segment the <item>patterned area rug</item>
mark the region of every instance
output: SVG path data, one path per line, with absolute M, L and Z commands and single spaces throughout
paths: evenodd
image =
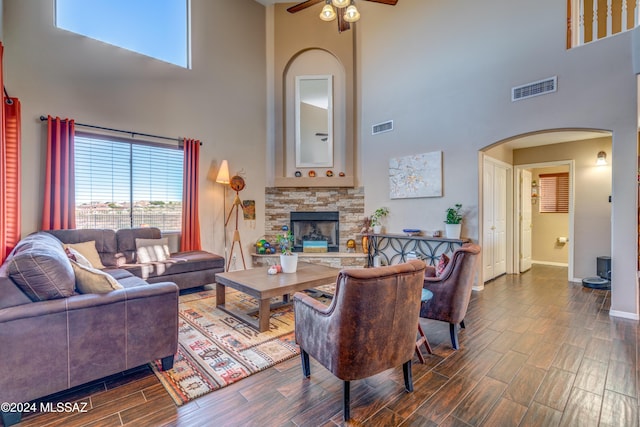
M 271 311 L 269 331 L 261 333 L 250 327 L 245 323 L 216 308 L 215 290 L 207 290 L 200 292 L 180 296 L 179 309 L 179 345 L 173 369 L 165 372 L 160 370 L 157 362 L 152 365 L 153 370 L 177 405 L 182 405 L 187 402 L 240 380 L 299 354 L 299 349 L 295 343 L 293 306 L 289 305 Z M 226 304 L 241 310 L 248 311 L 257 307 L 257 301 L 246 294 L 233 291 L 226 294 Z M 322 288 L 325 293 L 315 293 L 312 295 L 326 304 L 330 303 L 332 287 Z

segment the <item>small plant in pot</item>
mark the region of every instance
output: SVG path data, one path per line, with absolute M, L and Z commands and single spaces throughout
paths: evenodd
M 389 214 L 389 209 L 385 207 L 380 208 L 376 209 L 370 218 L 370 223 L 373 228 L 373 233 L 377 234 L 381 233 L 382 229 L 382 222 L 385 217 Z
M 276 236 L 276 243 L 281 251 L 280 259 L 283 273 L 292 273 L 296 272 L 297 268 L 298 255 L 292 252 L 294 243 L 294 234 L 290 231 L 288 226 L 284 225 L 282 228 L 282 233 Z
M 458 239 L 460 238 L 461 228 L 461 224 L 463 217 L 460 211 L 462 207 L 462 205 L 458 203 L 451 207 L 446 210 L 445 229 L 445 233 L 447 238 Z

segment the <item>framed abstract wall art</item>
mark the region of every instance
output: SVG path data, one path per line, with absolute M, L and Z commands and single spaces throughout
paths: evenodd
M 407 198 L 438 197 L 442 197 L 442 151 L 431 152 L 389 159 L 389 167 L 390 199 L 396 199 Z

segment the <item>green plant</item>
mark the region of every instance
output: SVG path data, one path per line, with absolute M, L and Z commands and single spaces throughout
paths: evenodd
M 276 243 L 279 247 L 283 255 L 292 255 L 292 251 L 294 243 L 294 234 L 290 231 L 288 226 L 284 225 L 282 228 L 283 233 L 276 236 Z
M 389 214 L 389 209 L 385 207 L 381 207 L 381 208 L 376 209 L 370 218 L 370 222 L 371 226 L 376 226 L 381 225 L 381 220 Z
M 458 224 L 462 222 L 463 216 L 460 212 L 462 205 L 458 203 L 457 205 L 456 203 L 452 209 L 451 207 L 446 210 L 446 218 L 445 223 L 448 224 Z

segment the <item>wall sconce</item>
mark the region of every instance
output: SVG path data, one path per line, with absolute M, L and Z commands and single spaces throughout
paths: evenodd
M 601 151 L 597 154 L 597 158 L 596 165 L 599 166 L 607 165 L 606 154 L 606 152 L 605 151 Z

